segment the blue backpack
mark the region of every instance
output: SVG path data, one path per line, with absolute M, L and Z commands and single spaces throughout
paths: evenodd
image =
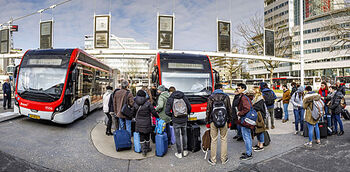
M 155 133 L 158 134 L 162 134 L 164 132 L 166 125 L 165 121 L 161 119 L 157 118 L 156 122 Z

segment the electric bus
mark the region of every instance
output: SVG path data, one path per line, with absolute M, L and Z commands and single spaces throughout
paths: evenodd
M 208 98 L 214 90 L 214 84 L 219 82 L 219 74 L 213 70 L 208 56 L 202 55 L 189 54 L 179 53 L 158 53 L 154 62 L 154 68 L 152 74 L 152 83 L 156 86 L 163 85 L 167 88 L 173 86 L 177 90 L 183 92 L 188 99 L 191 104 L 192 110 L 189 116 L 189 121 L 204 120 L 206 116 L 207 100 Z
M 89 112 L 97 108 L 102 107 L 102 96 L 110 82 L 112 73 L 109 67 L 80 49 L 49 49 L 45 50 L 28 50 L 23 56 L 15 77 L 17 79 L 15 93 L 15 102 L 14 111 L 24 116 L 28 116 L 29 118 L 47 120 L 61 124 L 69 124 L 79 118 L 86 118 Z

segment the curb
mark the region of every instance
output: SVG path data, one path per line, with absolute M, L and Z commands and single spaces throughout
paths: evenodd
M 17 117 L 21 117 L 20 116 L 18 113 L 12 112 L 3 112 L 5 113 L 0 113 L 0 122 L 2 122 L 8 120 L 13 119 Z

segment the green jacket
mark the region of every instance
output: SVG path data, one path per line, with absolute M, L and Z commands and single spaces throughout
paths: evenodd
M 156 108 L 155 108 L 158 113 L 159 117 L 167 123 L 168 123 L 172 120 L 171 119 L 170 117 L 166 115 L 165 110 L 166 103 L 170 95 L 168 91 L 165 91 L 161 93 L 158 99 L 157 106 Z

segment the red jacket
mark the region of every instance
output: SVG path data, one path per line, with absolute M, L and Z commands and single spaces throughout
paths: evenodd
M 238 104 L 237 108 L 239 112 L 238 111 L 238 116 L 243 116 L 247 114 L 250 110 L 251 106 L 250 107 L 251 101 L 251 100 L 242 94 L 241 94 L 239 103 Z
M 328 95 L 328 89 L 327 91 L 324 87 L 324 89 L 320 88 L 319 91 L 319 95 L 320 93 L 321 97 L 327 97 Z M 325 91 L 325 96 L 322 95 L 322 92 Z

